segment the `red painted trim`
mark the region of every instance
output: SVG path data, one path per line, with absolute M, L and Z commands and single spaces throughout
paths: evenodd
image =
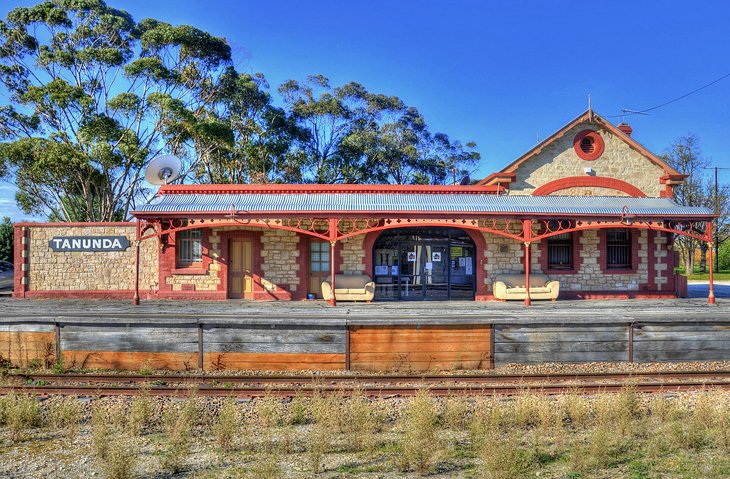
M 308 193 L 314 194 L 333 193 L 361 193 L 372 194 L 395 193 L 402 194 L 406 193 L 458 194 L 497 193 L 497 185 L 406 185 L 372 184 L 262 184 L 251 185 L 239 184 L 234 185 L 226 184 L 206 184 L 204 185 L 166 185 L 159 188 L 158 195 L 173 194 L 269 194 Z M 509 173 L 501 175 L 509 177 Z
M 611 269 L 607 268 L 607 257 L 606 248 L 607 250 L 606 233 L 607 229 L 598 229 L 599 243 L 599 256 L 598 260 L 601 270 L 605 274 L 636 274 L 639 262 L 640 262 L 639 254 L 639 240 L 640 232 L 625 228 L 614 228 L 617 229 L 627 229 L 630 231 L 631 251 L 631 268 L 625 269 Z
M 581 131 L 574 137 L 573 144 L 574 151 L 581 159 L 589 161 L 597 160 L 605 150 L 605 144 L 603 139 L 597 131 L 587 129 Z M 594 151 L 589 153 L 584 152 L 580 147 L 581 141 L 587 138 L 593 140 Z
M 607 218 L 616 220 L 617 214 L 597 214 L 591 215 L 554 212 L 548 213 L 525 213 L 503 212 L 477 211 L 425 212 L 421 210 L 394 210 L 366 211 L 362 210 L 348 211 L 300 211 L 296 212 L 272 210 L 246 213 L 247 218 L 270 218 L 274 217 L 287 218 L 310 218 L 314 216 L 324 218 L 348 219 L 357 218 L 370 218 L 386 216 L 395 216 L 403 218 L 403 223 L 393 227 L 400 227 L 409 226 L 406 219 L 433 219 L 446 220 L 476 217 L 482 218 L 487 217 L 522 219 L 554 218 L 558 216 L 564 218 L 573 218 L 602 220 Z M 160 219 L 175 218 L 220 219 L 229 215 L 229 211 L 208 211 L 186 212 L 182 211 L 161 213 L 157 212 L 132 212 L 136 217 L 143 218 Z M 714 214 L 706 215 L 646 215 L 635 219 L 660 220 L 668 218 L 702 220 L 716 218 Z M 240 223 L 232 222 L 228 224 L 216 224 L 213 226 L 241 226 Z M 464 225 L 455 224 L 449 225 L 442 223 L 438 226 L 467 227 Z M 291 228 L 289 230 L 306 234 L 306 232 Z M 251 225 L 263 228 L 267 225 Z M 277 228 L 276 224 L 268 227 Z
M 300 300 L 305 300 L 309 291 L 309 259 L 310 249 L 308 239 L 312 237 L 309 236 L 298 234 L 299 240 L 298 245 L 299 257 L 297 258 L 298 268 L 299 266 L 298 277 L 300 282 L 296 291 L 293 295 L 293 299 Z
M 374 245 L 378 238 L 384 231 L 371 231 L 365 235 L 363 242 L 363 247 L 365 254 L 364 264 L 365 268 L 364 273 L 368 275 L 372 278 L 374 278 L 374 273 L 373 258 L 374 250 L 373 252 Z
M 548 264 L 548 243 L 549 237 L 540 241 L 538 246 L 540 251 L 540 262 L 541 268 L 544 274 L 553 275 L 566 275 L 579 273 L 581 268 L 583 259 L 581 253 L 583 249 L 580 240 L 582 236 L 582 231 L 572 231 L 572 255 L 573 267 L 570 269 L 549 269 Z
M 652 230 L 647 230 L 647 285 L 640 285 L 641 290 L 643 286 L 646 290 L 657 291 L 656 277 L 657 279 L 656 260 L 655 256 L 656 248 L 655 239 L 657 232 Z
M 64 299 L 83 298 L 106 299 L 130 299 L 134 297 L 134 290 L 39 290 L 35 291 L 27 291 L 25 297 L 31 299 Z
M 546 196 L 552 193 L 565 189 L 575 187 L 601 187 L 621 191 L 633 197 L 647 197 L 641 190 L 627 182 L 615 178 L 596 176 L 573 176 L 552 181 L 542 185 L 532 192 L 532 196 Z
M 207 301 L 205 300 L 222 301 L 227 300 L 227 293 L 220 291 L 166 291 L 158 294 L 156 299 L 175 300 L 196 300 Z
M 101 227 L 106 226 L 135 226 L 136 222 L 19 222 L 13 224 L 17 226 L 36 227 L 92 227 L 97 226 Z
M 210 228 L 201 227 L 202 255 L 202 263 L 187 266 L 178 267 L 176 253 L 176 240 L 177 232 L 168 233 L 166 244 L 163 240 L 158 259 L 158 281 L 160 293 L 173 291 L 172 285 L 166 283 L 166 278 L 175 275 L 203 275 L 208 274 L 210 266 L 213 261 L 211 250 L 210 237 L 212 233 Z
M 22 240 L 25 235 L 21 225 L 15 224 L 13 229 L 14 231 L 14 260 L 13 297 L 18 298 L 24 298 L 28 286 L 22 284 L 22 278 L 27 275 L 29 278 L 29 272 L 23 272 L 23 264 L 28 264 L 29 258 L 22 258 L 23 251 L 27 246 L 23 244 Z
M 477 183 L 479 185 L 496 185 L 500 189 L 505 187 L 508 187 L 511 182 L 515 181 L 517 176 L 516 173 L 508 172 L 496 172 L 491 174 Z
M 201 268 L 195 267 L 183 267 L 181 268 L 175 268 L 171 270 L 171 275 L 203 275 L 207 274 L 208 270 L 204 268 L 200 267 Z
M 488 261 L 484 254 L 488 247 L 483 234 L 477 231 L 465 229 L 465 231 L 475 244 L 475 261 L 476 277 L 475 300 L 482 300 L 489 295 L 489 284 L 484 284 L 487 277 L 485 266 L 488 262 Z
M 560 290 L 560 299 L 574 299 L 597 300 L 635 299 L 672 299 L 677 298 L 676 293 L 644 291 L 624 291 L 620 292 L 612 291 L 588 291 L 584 292 L 576 291 L 564 291 Z

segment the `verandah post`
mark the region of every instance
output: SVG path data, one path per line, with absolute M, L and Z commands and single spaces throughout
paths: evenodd
M 332 296 L 328 303 L 332 306 L 336 306 L 335 287 L 335 250 L 337 231 L 337 220 L 332 217 L 329 221 L 330 251 L 330 272 Z
M 526 307 L 531 305 L 530 292 L 530 272 L 531 266 L 530 249 L 532 234 L 532 220 L 523 220 L 523 234 L 525 249 L 525 288 L 526 290 L 524 303 Z
M 135 270 L 134 293 L 133 304 L 138 306 L 140 302 L 139 291 L 139 280 L 140 258 L 141 229 L 141 220 L 138 218 L 136 221 L 136 230 L 135 253 Z
M 715 304 L 714 284 L 713 265 L 713 222 L 709 221 L 706 225 L 706 239 L 708 242 L 709 262 L 710 266 L 709 271 L 709 287 L 708 304 Z

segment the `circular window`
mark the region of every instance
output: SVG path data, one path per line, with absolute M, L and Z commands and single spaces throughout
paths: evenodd
M 604 152 L 604 142 L 601 136 L 596 132 L 592 130 L 583 130 L 575 136 L 573 144 L 575 152 L 581 159 L 590 161 L 598 158 Z

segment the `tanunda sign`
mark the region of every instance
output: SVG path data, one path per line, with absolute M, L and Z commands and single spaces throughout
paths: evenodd
M 123 236 L 69 236 L 65 237 L 53 237 L 48 243 L 53 252 L 105 252 L 124 251 L 129 248 L 130 243 L 127 237 Z

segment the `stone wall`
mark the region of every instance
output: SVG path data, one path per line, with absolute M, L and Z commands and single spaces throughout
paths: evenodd
M 556 196 L 613 196 L 624 197 L 629 196 L 627 193 L 613 189 L 600 187 L 595 187 L 572 187 L 553 192 L 551 195 Z
M 135 225 L 47 226 L 36 225 L 28 226 L 29 232 L 28 291 L 129 291 L 134 289 L 135 263 Z M 53 236 L 126 236 L 131 243 L 126 251 L 102 252 L 53 252 L 48 243 Z M 141 243 L 140 258 L 140 277 L 139 288 L 142 295 L 149 291 L 156 291 L 158 281 L 157 240 L 148 240 Z
M 659 184 L 659 178 L 664 174 L 664 170 L 633 149 L 620 138 L 606 130 L 600 129 L 596 125 L 581 124 L 573 128 L 538 154 L 521 164 L 515 171 L 517 178 L 510 186 L 510 194 L 529 195 L 538 187 L 555 180 L 575 176 L 585 176 L 584 167 L 591 167 L 595 176 L 615 178 L 629 183 L 638 188 L 648 196 L 659 197 L 664 185 Z M 573 149 L 573 141 L 576 134 L 585 129 L 590 129 L 598 132 L 604 140 L 605 148 L 601 156 L 593 161 L 581 160 Z M 578 189 L 581 195 L 590 190 L 595 196 L 608 194 L 603 188 L 582 187 Z M 621 195 L 614 190 L 609 190 L 612 196 Z M 558 194 L 574 194 L 560 192 Z
M 261 239 L 262 245 L 261 257 L 262 261 L 262 285 L 267 292 L 273 292 L 282 287 L 293 294 L 297 292 L 300 284 L 299 271 L 300 267 L 298 259 L 300 255 L 299 246 L 301 236 L 291 231 L 271 229 L 267 229 L 263 231 Z
M 366 268 L 365 263 L 366 251 L 365 253 L 363 243 L 366 235 L 360 235 L 353 237 L 347 238 L 339 242 L 341 262 L 341 272 L 349 272 L 364 273 Z M 372 254 L 372 252 L 368 252 L 367 254 Z

